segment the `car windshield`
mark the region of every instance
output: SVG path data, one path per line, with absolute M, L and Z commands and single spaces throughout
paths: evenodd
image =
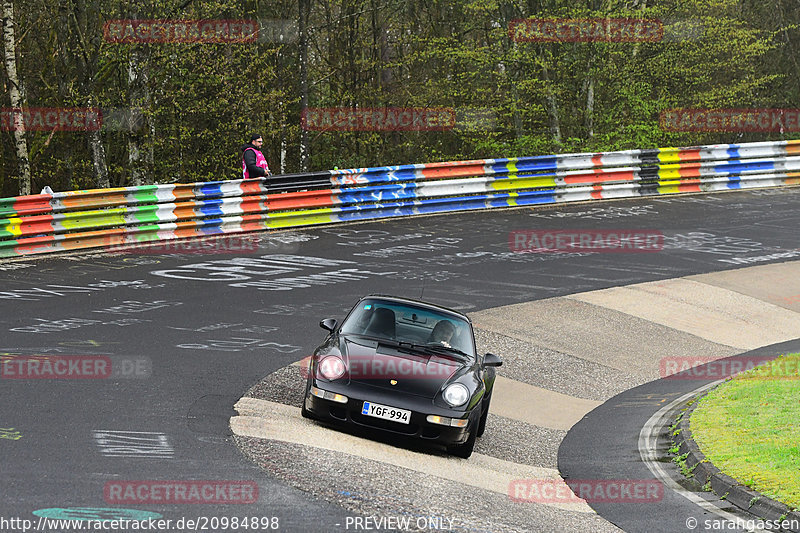
M 343 323 L 340 331 L 344 334 L 355 334 L 420 345 L 429 345 L 437 347 L 437 351 L 446 353 L 447 349 L 456 349 L 474 358 L 475 353 L 471 326 L 468 321 L 451 314 L 403 303 L 376 299 L 367 299 L 360 302 Z

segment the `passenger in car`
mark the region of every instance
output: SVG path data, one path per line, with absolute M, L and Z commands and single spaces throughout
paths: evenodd
M 449 347 L 452 340 L 456 332 L 455 326 L 448 320 L 442 320 L 439 321 L 433 329 L 428 340 L 428 343 L 438 343 Z

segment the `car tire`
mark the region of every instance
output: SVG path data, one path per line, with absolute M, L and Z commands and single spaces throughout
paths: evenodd
M 306 408 L 306 403 L 310 392 L 311 382 L 310 377 L 309 377 L 306 384 L 305 390 L 302 401 L 301 408 L 301 416 L 306 419 L 315 420 L 316 418 L 311 411 Z
M 303 401 L 301 407 L 301 416 L 306 419 L 315 420 L 316 418 L 306 407 L 306 399 L 304 396 Z
M 485 431 L 491 399 L 491 391 L 488 396 L 483 403 L 484 403 L 482 414 L 478 426 L 477 433 L 477 437 L 482 437 Z
M 448 446 L 447 450 L 449 454 L 466 459 L 470 457 L 473 451 L 477 435 L 477 433 L 474 429 L 469 435 L 466 442 L 462 444 L 453 446 Z

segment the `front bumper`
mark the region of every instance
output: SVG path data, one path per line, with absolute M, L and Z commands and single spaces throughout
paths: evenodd
M 341 403 L 317 397 L 307 392 L 305 399 L 306 408 L 318 419 L 331 422 L 349 424 L 366 428 L 376 429 L 410 437 L 447 445 L 463 444 L 467 439 L 474 424 L 469 422 L 465 427 L 454 427 L 431 423 L 426 420 L 427 415 L 437 415 L 452 418 L 468 418 L 472 416 L 472 410 L 449 410 L 437 406 L 429 399 L 389 392 L 384 389 L 361 384 L 352 384 L 345 386 L 328 382 L 314 381 L 313 386 L 323 390 L 348 396 L 348 403 Z M 411 411 L 409 424 L 386 420 L 361 414 L 364 401 L 368 401 Z

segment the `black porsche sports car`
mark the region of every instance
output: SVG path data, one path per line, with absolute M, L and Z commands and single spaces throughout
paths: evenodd
M 494 354 L 477 355 L 471 321 L 459 312 L 419 301 L 389 296 L 372 295 L 360 299 L 340 325 L 331 317 L 321 321 L 320 326 L 330 332 L 323 344 L 316 349 L 310 359 L 302 415 L 307 418 L 364 426 L 444 444 L 450 454 L 466 458 L 472 453 L 476 438 L 483 435 L 496 375 L 495 368 L 502 364 L 502 360 Z

